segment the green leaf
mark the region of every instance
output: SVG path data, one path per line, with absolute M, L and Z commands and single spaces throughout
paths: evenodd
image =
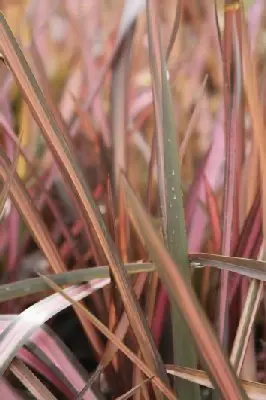
M 173 259 L 180 267 L 180 271 L 187 284 L 191 285 L 187 240 L 181 183 L 177 142 L 175 125 L 173 115 L 173 109 L 171 95 L 169 85 L 167 79 L 167 72 L 165 62 L 162 58 L 162 95 L 163 117 L 164 145 L 164 164 L 166 203 L 167 208 L 166 213 L 166 224 L 167 246 Z M 176 307 L 173 299 L 171 299 L 171 308 L 173 335 L 174 359 L 176 364 L 185 367 L 196 368 L 197 364 L 197 360 L 193 338 L 180 312 Z M 200 399 L 200 391 L 199 386 L 189 384 L 181 380 L 177 380 L 176 385 L 178 393 L 181 399 Z
M 45 291 L 49 290 L 50 288 L 42 278 L 31 278 L 15 282 L 13 283 L 0 285 L 0 303 L 9 300 Z M 87 268 L 55 274 L 47 275 L 47 277 L 53 280 L 56 284 L 60 286 L 77 284 L 82 282 L 89 281 L 96 279 L 106 278 L 110 276 L 110 270 L 108 266 L 101 266 L 103 267 Z M 149 263 L 135 263 L 131 264 L 127 264 L 126 266 L 128 274 L 133 274 L 143 272 L 152 272 L 155 268 L 153 264 Z
M 155 263 L 159 274 L 172 298 L 176 306 L 180 311 L 193 336 L 199 350 L 205 362 L 211 376 L 214 382 L 224 398 L 229 399 L 248 399 L 240 384 L 229 362 L 223 353 L 215 334 L 194 292 L 191 287 L 184 278 L 181 271 L 181 266 L 176 264 L 157 234 L 154 229 L 150 219 L 142 205 L 127 182 L 124 177 L 122 181 L 128 207 L 128 211 L 132 222 L 138 233 L 140 232 L 145 241 L 151 257 Z
M 181 185 L 179 166 L 178 151 L 176 140 L 176 131 L 174 122 L 172 101 L 169 84 L 167 78 L 167 71 L 165 59 L 162 48 L 158 12 L 158 5 L 154 0 L 147 1 L 147 17 L 150 61 L 150 66 L 152 78 L 155 111 L 158 177 L 158 181 L 161 210 L 163 221 L 163 230 L 167 246 L 172 257 L 180 265 L 182 274 L 185 280 L 189 283 L 190 279 L 188 256 L 187 251 L 187 242 Z M 193 339 L 179 311 L 175 306 L 173 301 L 170 297 L 171 305 L 171 312 L 173 332 L 173 337 L 174 359 L 176 364 L 196 369 L 197 363 Z M 191 385 L 186 382 L 180 380 L 177 382 L 178 394 L 182 400 L 191 399 L 200 400 L 199 386 Z

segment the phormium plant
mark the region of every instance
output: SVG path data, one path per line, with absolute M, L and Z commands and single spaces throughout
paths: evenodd
M 266 8 L 264 0 L 220 2 L 172 0 L 163 3 L 157 0 L 119 1 L 28 1 L 1 1 L 0 30 L 0 125 L 1 129 L 0 174 L 2 184 L 0 202 L 1 225 L 0 340 L 0 393 L 5 399 L 159 399 L 202 400 L 211 398 L 238 399 L 266 399 L 266 356 L 264 343 L 266 334 L 264 284 L 266 273 L 264 238 L 266 234 L 266 193 L 265 84 L 265 54 L 264 45 Z

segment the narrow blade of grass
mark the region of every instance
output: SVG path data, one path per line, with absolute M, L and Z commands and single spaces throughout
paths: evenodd
M 161 39 L 158 28 L 157 4 L 151 0 L 147 2 L 147 22 L 149 46 L 149 61 L 152 80 L 153 98 L 155 115 L 156 129 L 156 151 L 158 175 L 158 185 L 160 201 L 161 214 L 163 221 L 163 229 L 166 238 L 166 211 L 167 207 L 166 202 L 166 198 L 164 174 L 164 149 L 163 134 L 162 99 L 161 69 L 161 56 L 160 41 Z
M 243 135 L 242 137 L 244 122 L 244 112 L 241 56 L 242 58 L 241 33 L 241 29 L 239 9 L 231 10 L 231 0 L 225 2 L 224 15 L 225 24 L 224 33 L 223 59 L 224 65 L 224 109 L 225 131 L 225 167 L 224 190 L 223 221 L 221 252 L 226 256 L 232 255 L 234 250 L 239 232 L 239 194 L 240 182 L 239 178 L 242 165 Z M 228 310 L 228 289 L 229 275 L 228 271 L 222 271 L 221 276 L 221 284 L 219 304 L 219 337 L 226 350 L 228 346 L 229 329 Z M 231 80 L 231 69 L 233 65 L 234 71 L 234 76 Z
M 240 374 L 246 352 L 247 347 L 251 331 L 260 303 L 263 291 L 264 284 L 260 281 L 256 280 L 252 280 L 250 284 L 245 304 L 239 323 L 233 346 L 231 353 L 230 359 L 231 363 L 234 367 L 237 374 Z
M 132 222 L 139 234 L 143 237 L 148 248 L 151 256 L 155 262 L 159 274 L 175 301 L 175 305 L 179 308 L 192 334 L 200 352 L 217 387 L 225 398 L 230 399 L 245 399 L 247 398 L 238 380 L 227 359 L 223 354 L 216 337 L 198 301 L 194 292 L 183 277 L 179 267 L 175 263 L 156 233 L 150 219 L 124 177 L 123 185 L 128 206 L 128 210 Z
M 265 239 L 266 227 L 266 176 L 263 172 L 266 166 L 266 149 L 265 128 L 263 108 L 263 104 L 261 101 L 259 93 L 259 87 L 256 70 L 256 65 L 252 57 L 250 47 L 246 23 L 244 20 L 244 13 L 242 8 L 241 12 L 242 20 L 242 41 L 243 63 L 243 74 L 245 90 L 249 109 L 252 121 L 254 138 L 255 146 L 256 144 L 260 157 L 260 162 L 262 197 L 263 225 L 263 235 Z
M 189 254 L 190 264 L 191 268 L 200 268 L 209 267 L 221 269 L 225 269 L 243 276 L 263 281 L 264 283 L 266 280 L 266 263 L 262 261 L 250 260 L 244 258 L 228 257 L 226 257 L 201 253 L 197 254 Z M 100 267 L 79 269 L 73 271 L 69 271 L 56 274 L 46 275 L 58 285 L 63 286 L 81 283 L 87 281 L 93 284 L 93 280 L 98 279 L 110 278 L 110 270 L 108 266 L 98 266 Z M 0 302 L 2 302 L 13 299 L 49 290 L 49 286 L 40 278 L 30 278 L 12 283 L 0 285 Z M 129 264 L 125 264 L 128 274 L 135 274 L 143 272 L 148 273 L 153 272 L 157 269 L 153 263 L 131 263 Z
M 181 272 L 188 285 L 191 285 L 188 255 L 188 249 L 184 210 L 183 205 L 183 196 L 181 186 L 178 152 L 176 140 L 176 131 L 173 118 L 173 110 L 170 91 L 166 76 L 166 69 L 164 61 L 162 61 L 162 82 L 163 104 L 164 147 L 164 167 L 166 191 L 167 217 L 167 229 L 167 247 L 173 259 L 181 268 Z M 171 301 L 172 313 L 173 341 L 175 362 L 182 366 L 196 367 L 197 363 L 194 341 L 184 321 L 182 314 L 176 309 L 173 298 Z M 178 382 L 177 385 L 180 398 L 200 399 L 200 392 L 198 387 Z
M 15 282 L 13 283 L 0 285 L 0 303 L 9 300 L 49 290 L 49 286 L 40 278 L 30 278 L 24 280 Z M 50 275 L 46 275 L 60 286 L 71 285 L 81 283 L 86 281 L 93 283 L 93 279 L 98 279 L 109 278 L 110 274 L 110 270 L 108 266 L 102 266 L 104 267 L 87 268 Z M 125 266 L 129 274 L 134 274 L 142 272 L 152 272 L 155 268 L 153 264 L 149 263 L 135 263 L 127 264 Z
M 119 245 L 121 257 L 124 262 L 128 262 L 128 246 L 129 238 L 128 223 L 125 211 L 125 207 L 121 193 L 119 182 L 120 172 L 121 170 L 126 173 L 128 169 L 127 138 L 128 138 L 127 125 L 128 106 L 129 70 L 131 58 L 131 51 L 135 28 L 134 24 L 125 36 L 121 44 L 119 52 L 113 63 L 112 85 L 111 96 L 111 123 L 113 147 L 113 168 L 114 174 L 113 179 L 115 199 L 115 203 L 116 215 L 119 217 L 118 234 Z
M 187 242 L 181 185 L 178 153 L 171 95 L 167 75 L 166 63 L 162 53 L 161 40 L 159 25 L 159 19 L 157 13 L 157 2 L 153 1 L 148 1 L 147 6 L 147 12 L 148 34 L 150 49 L 150 64 L 153 81 L 153 88 L 157 134 L 158 181 L 160 192 L 160 196 L 163 220 L 163 225 L 167 246 L 172 257 L 181 267 L 182 274 L 188 285 L 190 281 L 190 274 L 187 249 Z M 193 339 L 178 309 L 175 308 L 173 298 L 172 301 L 172 316 L 173 338 L 174 358 L 176 363 L 183 366 L 196 367 L 196 357 Z M 178 384 L 178 393 L 181 399 L 199 399 L 200 395 L 199 388 L 180 381 Z
M 193 267 L 208 266 L 212 266 L 216 268 L 223 269 L 244 275 L 251 278 L 263 281 L 265 281 L 266 275 L 266 263 L 263 261 L 259 261 L 245 258 L 233 257 L 227 257 L 219 255 L 213 254 L 200 253 L 196 254 L 190 254 L 189 257 L 191 261 L 191 266 Z
M 250 260 L 244 258 L 228 257 L 226 257 L 201 253 L 189 255 L 190 265 L 194 268 L 213 267 L 211 268 L 225 269 L 243 276 L 263 281 L 266 281 L 266 263 L 262 261 Z M 12 283 L 0 285 L 0 302 L 1 302 L 49 290 L 49 288 L 43 281 L 41 278 L 32 278 Z M 109 266 L 104 266 L 89 269 L 85 268 L 52 275 L 48 275 L 48 277 L 54 280 L 56 284 L 63 286 L 75 284 L 87 281 L 91 282 L 95 279 L 109 278 L 110 274 Z M 125 264 L 128 274 L 134 274 L 142 272 L 151 272 L 155 271 L 155 265 L 152 263 L 134 263 L 130 264 Z

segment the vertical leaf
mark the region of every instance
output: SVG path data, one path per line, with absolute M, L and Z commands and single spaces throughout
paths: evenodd
M 193 336 L 198 348 L 217 387 L 225 399 L 247 399 L 247 398 L 235 374 L 222 350 L 206 316 L 194 292 L 189 284 L 182 276 L 182 270 L 181 266 L 176 264 L 157 234 L 150 219 L 145 210 L 124 177 L 123 183 L 126 199 L 131 220 L 140 236 L 144 241 L 157 268 L 160 275 L 173 299 L 175 306 L 179 308 Z
M 162 59 L 162 94 L 163 116 L 164 144 L 164 163 L 166 203 L 167 208 L 166 213 L 167 218 L 166 223 L 167 245 L 170 253 L 174 260 L 180 267 L 181 274 L 189 286 L 190 284 L 190 270 L 189 266 L 187 238 L 182 194 L 178 152 L 173 114 L 173 110 L 169 85 L 167 79 L 166 63 Z M 172 318 L 173 334 L 174 356 L 176 363 L 181 366 L 188 366 L 195 369 L 197 363 L 194 342 L 181 314 L 174 304 L 172 299 Z M 178 391 L 180 398 L 200 399 L 199 387 L 195 385 L 191 385 L 186 382 L 178 380 Z
M 231 255 L 234 250 L 237 240 L 239 232 L 239 211 L 240 173 L 242 165 L 243 143 L 244 110 L 242 76 L 242 62 L 241 20 L 240 12 L 238 3 L 236 3 L 236 7 L 232 9 L 230 0 L 225 2 L 224 17 L 225 21 L 224 38 L 224 100 L 225 122 L 225 142 L 226 148 L 225 169 L 223 219 L 223 229 L 221 249 L 222 253 L 227 256 Z M 227 349 L 229 331 L 228 320 L 228 304 L 227 306 L 229 276 L 228 271 L 223 271 L 221 275 L 221 285 L 219 309 L 219 337 Z M 234 68 L 234 76 L 231 80 L 231 71 L 232 65 Z
M 169 84 L 167 78 L 167 72 L 165 58 L 162 51 L 160 30 L 159 27 L 158 6 L 156 1 L 150 0 L 147 5 L 147 17 L 151 72 L 153 80 L 153 90 L 155 110 L 157 154 L 158 166 L 158 180 L 160 197 L 161 209 L 163 220 L 163 229 L 167 246 L 172 257 L 180 266 L 182 275 L 188 284 L 190 284 L 190 279 L 185 221 L 183 205 L 177 143 L 172 102 Z M 193 339 L 179 311 L 175 306 L 171 298 L 174 358 L 176 364 L 192 368 L 196 368 L 196 357 Z M 181 399 L 200 399 L 199 387 L 187 383 L 179 379 L 177 383 L 178 389 L 178 393 Z

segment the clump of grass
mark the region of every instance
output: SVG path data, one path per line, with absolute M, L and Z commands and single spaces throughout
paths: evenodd
M 0 174 L 2 185 L 0 204 L 1 225 L 0 342 L 1 391 L 9 398 L 66 399 L 143 398 L 197 400 L 209 398 L 210 392 L 226 399 L 266 399 L 264 342 L 265 332 L 263 283 L 266 279 L 264 255 L 265 218 L 264 139 L 264 52 L 260 49 L 265 27 L 265 5 L 258 0 L 253 5 L 227 1 L 221 3 L 173 1 L 160 6 L 156 0 L 134 2 L 54 2 L 4 4 L 0 18 L 1 80 L 1 129 Z

